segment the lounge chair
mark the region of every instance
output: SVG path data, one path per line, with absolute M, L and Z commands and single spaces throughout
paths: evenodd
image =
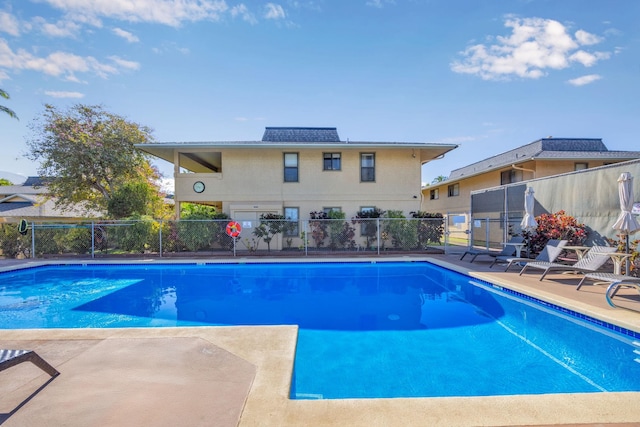
M 548 273 L 553 272 L 593 273 L 599 270 L 610 258 L 608 254 L 615 252 L 618 248 L 603 246 L 594 246 L 586 252 L 582 259 L 571 265 L 562 264 L 551 262 L 530 262 L 524 265 L 519 274 L 521 275 L 527 270 L 532 268 L 544 271 L 539 280 L 543 280 Z
M 594 285 L 602 283 L 607 285 L 618 282 L 640 283 L 640 277 L 635 277 L 611 273 L 599 272 L 592 272 L 584 274 L 582 279 L 575 290 L 579 290 L 584 285 L 586 281 L 591 281 L 595 282 Z
M 59 375 L 58 371 L 38 355 L 35 351 L 29 350 L 22 350 L 0 349 L 0 371 L 2 371 L 23 362 L 31 362 L 38 367 L 46 372 L 52 377 Z
M 517 248 L 509 243 L 521 243 L 525 240 L 520 236 L 513 236 L 501 251 L 484 250 L 472 248 L 468 250 L 461 256 L 460 261 L 467 255 L 472 255 L 470 262 L 472 263 L 476 257 L 482 255 L 486 255 L 494 257 L 501 256 L 508 256 L 506 257 L 514 256 L 517 252 Z
M 519 263 L 542 262 L 553 262 L 559 255 L 562 251 L 562 248 L 567 244 L 567 240 L 562 240 L 550 239 L 541 252 L 535 259 L 518 257 L 512 257 L 498 256 L 490 266 L 490 268 L 497 263 L 508 263 L 504 271 L 508 271 L 511 266 Z

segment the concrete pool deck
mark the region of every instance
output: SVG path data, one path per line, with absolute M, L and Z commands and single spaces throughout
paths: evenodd
M 0 372 L 0 426 L 40 425 L 45 426 L 176 426 L 506 426 L 561 425 L 584 426 L 640 426 L 640 393 L 603 393 L 476 397 L 468 398 L 424 398 L 317 400 L 292 400 L 288 398 L 297 334 L 296 326 L 247 327 L 11 330 L 0 330 L 0 348 L 32 348 L 62 373 L 50 382 L 47 375 L 27 363 Z M 629 329 L 640 332 L 640 313 L 609 307 L 604 299 L 604 286 L 586 286 L 576 292 L 577 277 L 568 275 L 550 275 L 552 280 L 538 281 L 538 274 L 518 275 L 517 268 L 510 272 L 488 268 L 488 263 L 459 261 L 459 254 L 423 257 L 374 258 L 387 261 L 431 260 L 474 276 Z M 11 267 L 1 262 L 0 269 Z M 302 262 L 317 261 L 306 257 Z M 630 301 L 640 306 L 640 301 Z

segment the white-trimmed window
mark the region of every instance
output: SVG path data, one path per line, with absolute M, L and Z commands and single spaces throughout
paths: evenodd
M 323 170 L 328 171 L 337 171 L 341 170 L 341 153 L 323 153 Z
M 430 200 L 435 200 L 439 199 L 439 189 L 431 189 L 430 192 Z
M 284 153 L 284 182 L 299 182 L 298 160 L 298 153 Z
M 360 178 L 361 182 L 375 182 L 375 153 L 361 153 L 360 157 L 361 159 L 361 171 Z
M 457 184 L 452 184 L 448 186 L 448 197 L 452 197 L 459 196 L 459 183 L 455 183 Z

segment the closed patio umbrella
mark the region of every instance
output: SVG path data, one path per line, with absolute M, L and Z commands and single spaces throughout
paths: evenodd
M 535 229 L 538 225 L 534 215 L 534 203 L 535 205 L 534 191 L 532 187 L 528 187 L 525 193 L 524 202 L 525 214 L 522 220 L 520 225 L 522 230 L 531 230 Z M 527 242 L 527 248 L 529 243 Z
M 640 225 L 632 213 L 633 201 L 633 178 L 629 172 L 623 172 L 618 179 L 618 187 L 621 212 L 612 228 L 617 230 L 624 234 L 626 239 L 625 246 L 626 252 L 629 253 L 629 235 L 639 230 L 640 230 Z M 629 275 L 629 261 L 627 258 L 626 265 L 626 274 Z

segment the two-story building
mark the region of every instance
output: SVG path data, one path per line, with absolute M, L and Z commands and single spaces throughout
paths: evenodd
M 452 171 L 447 179 L 423 188 L 423 199 L 422 210 L 429 212 L 465 214 L 471 212 L 471 192 L 559 174 L 591 168 L 640 158 L 640 151 L 609 151 L 601 139 L 587 138 L 556 138 L 548 137 L 463 167 Z
M 260 141 L 211 142 L 170 142 L 139 144 L 138 148 L 152 155 L 172 163 L 174 167 L 176 216 L 179 216 L 181 203 L 190 202 L 210 205 L 239 221 L 256 221 L 262 214 L 275 213 L 293 220 L 308 219 L 310 212 L 340 210 L 349 218 L 364 209 L 377 207 L 383 210 L 401 210 L 407 215 L 421 208 L 421 175 L 422 165 L 454 149 L 458 145 L 411 142 L 367 142 L 340 140 L 336 127 L 267 127 Z

